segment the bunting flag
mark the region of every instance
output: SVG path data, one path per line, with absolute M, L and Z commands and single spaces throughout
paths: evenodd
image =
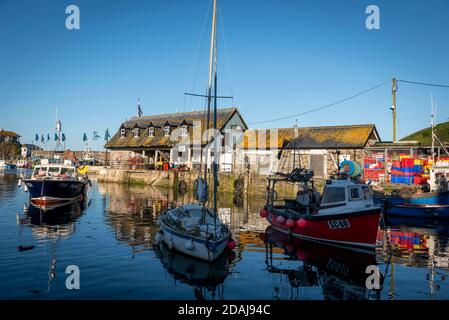
M 56 134 L 58 133 L 55 133 L 54 138 L 55 141 L 58 141 L 59 139 L 58 135 Z
M 64 133 L 62 133 L 62 138 L 61 136 L 62 141 L 65 141 L 66 139 L 66 137 Z
M 47 141 L 50 141 L 51 139 L 49 134 L 47 132 Z
M 140 98 L 138 98 L 138 115 L 140 118 L 143 114 L 143 112 L 141 108 L 140 102 Z
M 111 138 L 111 137 L 107 128 L 105 133 L 104 140 L 107 141 Z
M 94 131 L 93 134 L 93 140 L 96 140 L 101 137 L 99 136 L 97 131 Z
M 42 133 L 41 135 L 41 143 L 45 143 L 45 139 Z
M 87 135 L 86 133 L 83 133 L 83 141 L 87 141 L 88 140 Z
M 39 136 L 36 132 L 35 136 L 35 140 L 36 142 L 39 141 Z

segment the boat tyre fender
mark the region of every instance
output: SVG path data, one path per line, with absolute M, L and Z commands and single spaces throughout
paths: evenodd
M 178 183 L 178 190 L 182 192 L 186 191 L 187 187 L 187 183 L 185 181 L 181 180 Z
M 235 195 L 233 199 L 233 203 L 235 207 L 239 208 L 243 207 L 244 201 L 242 196 L 240 195 Z
M 243 190 L 244 186 L 244 182 L 243 178 L 240 177 L 236 179 L 233 184 L 234 190 L 239 192 Z

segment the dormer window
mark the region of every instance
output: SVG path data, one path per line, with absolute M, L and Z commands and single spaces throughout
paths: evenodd
M 182 125 L 180 129 L 181 129 L 181 136 L 187 136 L 188 134 L 188 132 L 187 125 Z
M 137 127 L 133 129 L 133 134 L 134 138 L 139 138 L 139 127 L 138 129 Z
M 126 133 L 126 129 L 124 128 L 123 127 L 120 131 L 120 136 L 121 138 L 125 138 Z
M 167 126 L 164 126 L 163 130 L 164 132 L 164 136 L 170 136 L 171 130 L 169 125 L 165 125 Z
M 148 129 L 148 133 L 149 137 L 154 137 L 155 128 L 153 127 L 149 127 Z

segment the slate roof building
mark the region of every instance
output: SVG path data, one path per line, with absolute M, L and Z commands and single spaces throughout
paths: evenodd
M 12 131 L 7 131 L 2 128 L 0 130 L 0 142 L 11 142 L 15 143 L 20 144 L 20 138 L 21 136 L 16 133 Z
M 183 165 L 192 168 L 201 163 L 201 158 L 205 161 L 207 152 L 207 161 L 211 161 L 213 133 L 207 130 L 207 116 L 206 111 L 192 111 L 148 116 L 134 117 L 122 124 L 118 130 L 105 146 L 111 153 L 110 161 L 123 162 L 131 158 L 137 158 L 149 168 L 153 168 L 162 162 L 175 166 Z M 243 132 L 248 128 L 237 108 L 217 109 L 217 128 L 222 135 L 222 141 L 219 145 L 223 145 L 225 140 L 234 132 L 243 136 Z M 233 171 L 232 165 L 235 161 L 233 154 L 222 149 L 219 165 L 221 171 Z M 209 129 L 214 125 L 212 117 L 209 121 Z
M 375 126 L 371 124 L 357 125 L 327 126 L 249 130 L 245 132 L 243 144 L 244 152 L 253 170 L 261 174 L 269 174 L 278 171 L 291 171 L 295 165 L 313 169 L 317 178 L 326 178 L 335 171 L 339 162 L 346 158 L 362 162 L 365 147 L 371 146 L 380 141 L 380 137 Z M 278 159 L 279 153 L 282 149 L 282 158 Z

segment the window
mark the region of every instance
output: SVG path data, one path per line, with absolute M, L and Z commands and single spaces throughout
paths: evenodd
M 148 130 L 149 137 L 154 137 L 155 128 L 153 127 L 149 127 Z
M 49 167 L 48 170 L 48 174 L 51 175 L 55 175 L 59 174 L 60 168 L 58 167 Z
M 372 195 L 371 191 L 369 187 L 362 187 L 363 199 L 364 200 L 371 201 L 372 199 Z
M 47 168 L 45 167 L 36 167 L 34 170 L 34 175 L 46 175 Z
M 310 169 L 314 171 L 314 176 L 320 178 L 325 178 L 325 156 L 322 154 L 311 154 L 310 157 Z
M 356 201 L 361 200 L 361 196 L 360 189 L 357 187 L 350 187 L 349 189 L 350 201 Z
M 164 135 L 166 136 L 170 136 L 170 126 L 165 126 L 163 130 L 164 130 Z
M 61 174 L 63 174 L 71 176 L 74 174 L 74 169 L 68 168 L 61 168 Z
M 120 131 L 121 138 L 124 138 L 126 134 L 126 129 L 122 128 Z
M 134 128 L 133 130 L 133 134 L 134 138 L 139 138 L 139 128 Z
M 345 194 L 345 187 L 326 187 L 324 191 L 323 200 L 322 199 L 322 204 L 329 204 L 337 202 L 345 202 L 346 199 Z
M 188 134 L 187 125 L 182 125 L 181 128 L 181 136 L 187 136 Z

